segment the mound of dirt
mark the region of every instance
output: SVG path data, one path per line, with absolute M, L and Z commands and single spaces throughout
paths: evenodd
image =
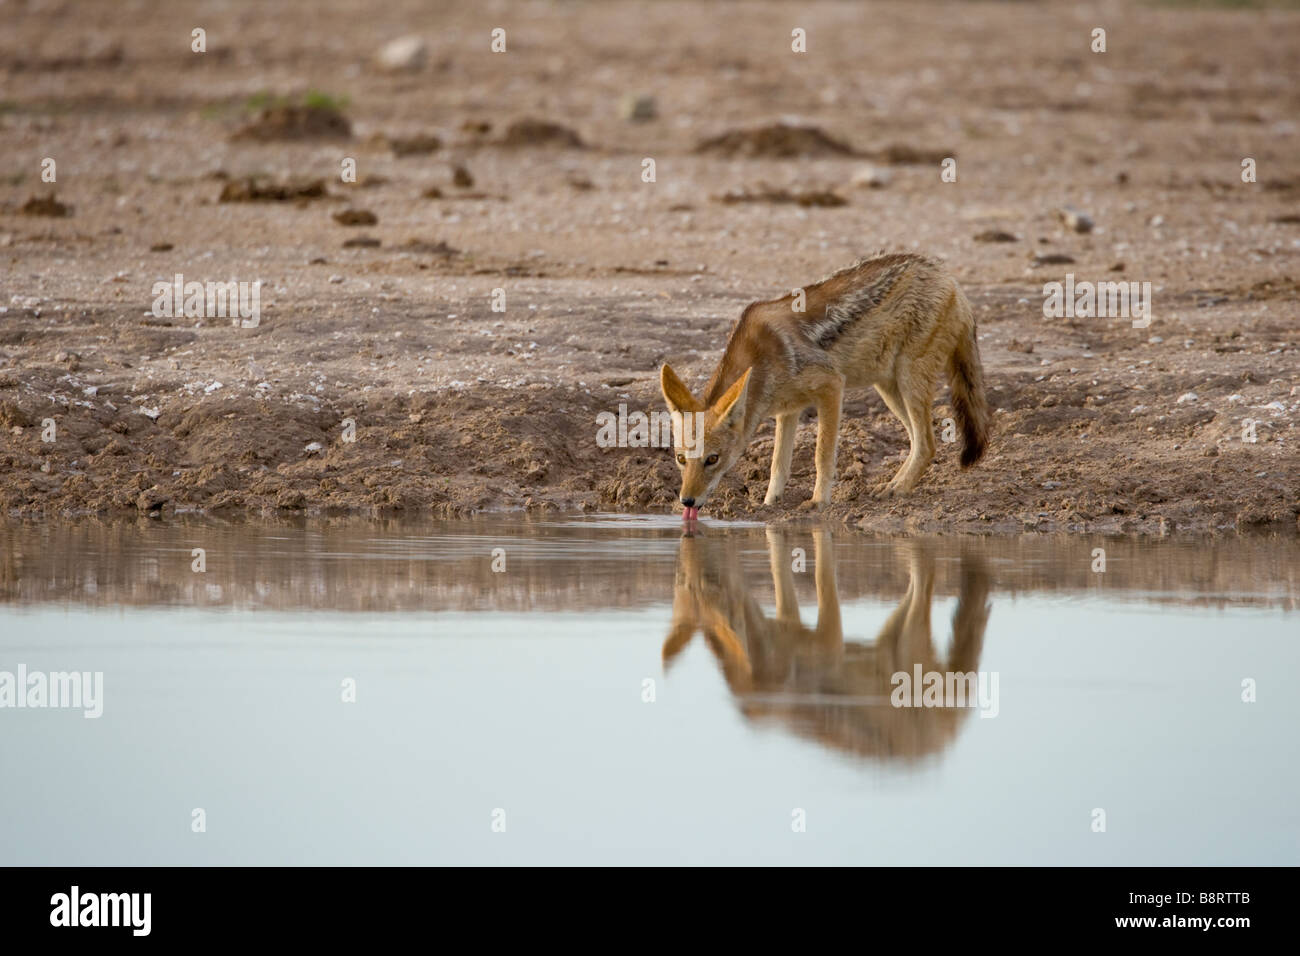
M 279 105 L 265 108 L 257 118 L 233 134 L 232 140 L 265 142 L 325 139 L 350 139 L 352 135 L 351 123 L 339 111 L 330 107 L 317 105 Z
M 904 144 L 895 143 L 870 154 L 873 159 L 893 165 L 938 165 L 948 158 L 955 158 L 955 152 L 951 150 L 939 150 L 919 148 Z
M 416 238 L 411 238 L 398 248 L 402 251 L 420 254 L 430 254 L 449 258 L 460 254 L 460 250 L 454 248 L 444 241 L 440 240 L 435 242 Z
M 297 179 L 276 182 L 260 177 L 252 176 L 230 181 L 225 184 L 219 197 L 219 202 L 258 202 L 303 201 L 323 198 L 328 195 L 324 181 L 320 179 L 311 180 Z
M 776 123 L 751 129 L 730 131 L 699 141 L 694 151 L 700 154 L 710 154 L 731 157 L 771 158 L 787 158 L 797 156 L 853 156 L 857 154 L 850 146 L 830 136 L 818 127 Z
M 428 134 L 422 134 L 410 137 L 386 137 L 385 141 L 394 156 L 401 157 L 417 155 L 426 155 L 441 149 L 443 144 L 439 136 Z
M 524 118 L 514 122 L 507 128 L 498 144 L 502 146 L 515 148 L 524 147 L 550 146 L 579 149 L 584 147 L 584 143 L 578 134 L 568 127 L 552 122 L 530 118 Z
M 792 191 L 784 188 L 776 188 L 761 186 L 753 190 L 745 189 L 730 191 L 716 198 L 718 202 L 725 204 L 752 203 L 795 204 L 806 207 L 836 207 L 848 205 L 848 200 L 828 189 L 817 189 Z
M 348 226 L 361 226 L 374 225 L 378 223 L 378 218 L 374 212 L 368 210 L 350 208 L 332 213 L 332 218 L 341 225 Z
M 21 214 L 31 216 L 66 217 L 72 215 L 70 207 L 56 200 L 55 195 L 53 192 L 44 197 L 31 196 L 20 209 Z

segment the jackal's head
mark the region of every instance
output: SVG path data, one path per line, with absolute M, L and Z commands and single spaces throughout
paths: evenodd
M 674 415 L 674 454 L 682 479 L 679 499 L 685 509 L 684 517 L 689 520 L 698 517 L 698 512 L 723 476 L 745 452 L 747 443 L 744 426 L 750 371 L 748 370 L 734 382 L 718 400 L 709 406 L 696 398 L 666 363 L 661 370 L 661 389 L 669 409 Z

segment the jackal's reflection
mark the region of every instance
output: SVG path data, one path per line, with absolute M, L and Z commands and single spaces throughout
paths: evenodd
M 746 718 L 782 722 L 798 733 L 854 755 L 907 759 L 938 752 L 952 741 L 968 707 L 896 707 L 891 705 L 892 677 L 898 673 L 930 672 L 965 673 L 977 671 L 988 615 L 989 579 L 979 558 L 961 558 L 959 602 L 953 618 L 953 637 L 946 661 L 941 662 L 933 644 L 930 615 L 935 575 L 934 559 L 924 545 L 909 541 L 900 547 L 899 556 L 908 563 L 909 583 L 905 594 L 872 644 L 843 640 L 833 552 L 829 532 L 814 532 L 814 571 L 818 608 L 816 625 L 808 628 L 800 621 L 791 556 L 796 537 L 768 528 L 769 559 L 776 596 L 776 616 L 768 618 L 745 584 L 738 554 L 725 538 L 717 540 L 688 535 L 682 538 L 677 562 L 672 626 L 662 650 L 666 667 L 701 630 Z

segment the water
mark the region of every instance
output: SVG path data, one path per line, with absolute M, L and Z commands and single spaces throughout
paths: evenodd
M 101 717 L 73 708 L 0 708 L 0 862 L 12 864 L 458 863 L 1293 864 L 1300 861 L 1296 732 L 1300 707 L 1290 681 L 1300 667 L 1300 551 L 1293 542 L 1233 538 L 1170 542 L 1045 537 L 892 539 L 709 524 L 687 539 L 674 519 L 595 518 L 542 521 L 272 525 L 78 523 L 0 526 L 0 672 L 103 672 Z M 977 675 L 964 706 L 909 706 L 892 704 L 919 664 L 921 673 Z

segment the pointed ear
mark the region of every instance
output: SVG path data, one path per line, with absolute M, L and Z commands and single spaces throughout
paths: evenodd
M 747 396 L 747 388 L 752 368 L 746 370 L 744 374 L 734 382 L 717 402 L 713 406 L 711 410 L 717 423 L 721 424 L 730 417 L 735 421 L 743 420 Z
M 677 656 L 689 643 L 696 629 L 695 621 L 683 621 L 674 623 L 664 643 L 662 650 L 662 657 L 665 670 L 669 667 Z
M 685 412 L 693 412 L 702 410 L 700 404 L 668 364 L 664 364 L 661 370 L 661 390 L 670 411 Z

